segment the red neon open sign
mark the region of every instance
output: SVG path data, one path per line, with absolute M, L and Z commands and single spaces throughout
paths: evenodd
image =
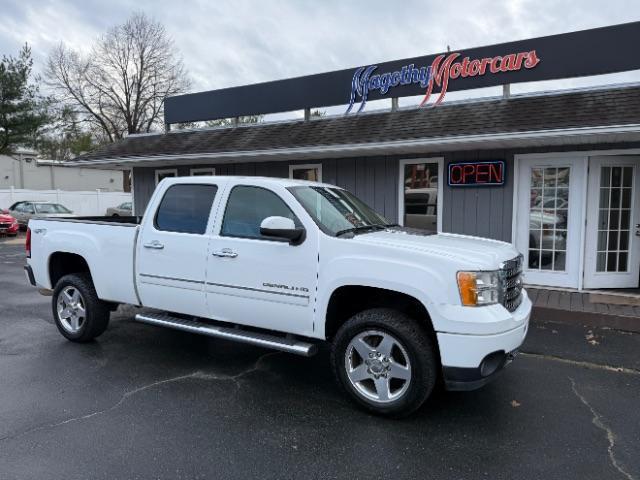
M 504 184 L 505 180 L 505 163 L 501 160 L 496 161 L 468 162 L 462 162 L 450 163 L 448 167 L 448 185 L 453 187 L 462 186 L 499 186 Z

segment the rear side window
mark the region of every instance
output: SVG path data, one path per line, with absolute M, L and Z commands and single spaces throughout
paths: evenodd
M 17 206 L 15 210 L 19 212 L 30 213 L 34 213 L 34 208 L 32 204 L 26 203 L 22 203 Z
M 183 233 L 200 234 L 205 233 L 211 209 L 217 190 L 217 186 L 211 185 L 177 184 L 168 188 L 158 208 L 155 219 L 155 226 L 157 230 Z
M 246 186 L 235 186 L 229 196 L 220 235 L 225 236 L 261 239 L 265 238 L 260 233 L 260 223 L 269 216 L 280 216 L 292 219 L 296 225 L 300 227 L 300 222 L 282 199 L 272 191 L 260 187 Z

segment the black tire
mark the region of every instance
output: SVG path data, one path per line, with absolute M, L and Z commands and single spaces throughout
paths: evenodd
M 374 308 L 357 313 L 340 327 L 332 342 L 331 361 L 337 380 L 358 405 L 371 412 L 381 415 L 399 418 L 409 415 L 420 407 L 432 393 L 438 377 L 439 363 L 437 359 L 437 351 L 425 325 L 399 311 L 385 308 Z M 402 355 L 407 355 L 410 363 L 410 377 L 407 388 L 397 399 L 382 403 L 366 398 L 362 392 L 368 381 L 377 390 L 373 379 L 366 379 L 360 383 L 360 392 L 349 378 L 348 365 L 352 360 L 347 351 L 352 340 L 371 331 L 382 332 L 389 335 L 399 342 L 404 351 L 398 352 Z
M 73 342 L 84 343 L 92 340 L 102 334 L 108 326 L 110 313 L 108 303 L 103 301 L 98 298 L 89 273 L 77 273 L 63 276 L 57 283 L 54 289 L 52 299 L 52 312 L 57 328 L 64 337 Z M 64 320 L 60 316 L 58 312 L 58 302 L 59 298 L 68 287 L 79 292 L 85 312 L 85 316 L 78 330 L 74 332 L 63 324 Z

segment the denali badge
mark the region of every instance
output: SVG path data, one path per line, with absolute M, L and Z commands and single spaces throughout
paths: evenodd
M 281 289 L 290 291 L 303 292 L 307 293 L 309 292 L 308 288 L 304 287 L 299 287 L 280 284 L 276 284 L 264 282 L 262 286 L 267 287 Z

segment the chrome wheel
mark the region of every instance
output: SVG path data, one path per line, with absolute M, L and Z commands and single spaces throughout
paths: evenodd
M 57 311 L 58 319 L 62 327 L 68 332 L 74 334 L 79 332 L 83 325 L 86 319 L 86 315 L 84 299 L 78 289 L 72 286 L 66 286 L 60 293 L 57 300 Z
M 345 366 L 348 379 L 358 395 L 371 402 L 382 404 L 396 401 L 407 392 L 411 379 L 411 364 L 407 353 L 404 347 L 397 338 L 386 332 L 378 330 L 368 330 L 356 335 L 348 345 L 345 354 Z

